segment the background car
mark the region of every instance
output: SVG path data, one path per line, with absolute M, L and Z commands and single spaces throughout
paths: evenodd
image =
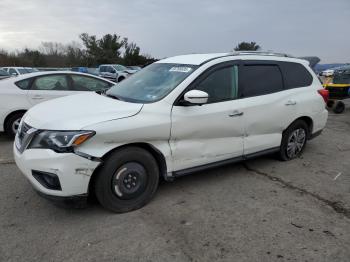
M 111 80 L 115 82 L 120 82 L 122 81 L 130 75 L 138 71 L 134 70 L 132 70 L 122 65 L 116 64 L 105 64 L 99 66 L 99 74 L 100 76 Z
M 327 69 L 329 70 L 325 70 L 321 72 L 321 75 L 323 76 L 330 77 L 328 76 L 333 76 L 334 72 L 334 70 L 332 69 Z
M 3 67 L 2 69 L 6 71 L 12 76 L 16 76 L 25 74 L 29 73 L 38 72 L 38 70 L 34 68 L 28 67 Z
M 57 71 L 53 72 L 42 72 L 5 79 L 0 82 L 0 132 L 4 131 L 10 136 L 14 136 L 16 132 L 21 119 L 26 111 L 33 106 L 41 102 L 60 97 L 79 93 L 80 92 L 93 91 L 102 92 L 108 89 L 115 84 L 115 83 L 102 78 L 77 72 L 61 71 Z
M 0 69 L 0 80 L 3 79 L 7 78 L 11 76 L 7 71 Z

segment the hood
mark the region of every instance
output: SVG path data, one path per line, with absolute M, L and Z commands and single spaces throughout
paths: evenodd
M 137 70 L 129 69 L 127 70 L 122 71 L 125 72 L 129 74 L 133 74 L 137 72 Z
M 143 104 L 129 103 L 107 97 L 91 92 L 84 94 L 73 95 L 51 100 L 37 105 L 30 109 L 24 116 L 24 121 L 31 126 L 38 129 L 57 130 L 78 130 L 82 129 L 86 126 L 98 123 L 132 116 L 138 114 L 142 108 Z

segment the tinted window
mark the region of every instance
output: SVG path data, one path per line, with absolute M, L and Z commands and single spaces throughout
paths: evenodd
M 26 90 L 30 88 L 30 83 L 31 79 L 24 79 L 26 80 L 22 80 L 15 83 L 20 89 Z
M 77 75 L 72 75 L 73 89 L 73 90 L 78 91 L 100 91 L 106 89 L 110 88 L 110 84 L 104 81 L 97 79 L 89 77 Z
M 107 95 L 116 97 L 125 101 L 139 103 L 151 103 L 159 100 L 166 96 L 191 74 L 193 73 L 197 66 L 193 65 L 163 63 L 153 63 L 142 70 L 114 86 L 107 91 Z
M 193 89 L 200 90 L 206 92 L 209 96 L 208 103 L 211 103 L 235 99 L 237 97 L 238 87 L 238 72 L 237 66 L 232 66 L 217 70 L 212 73 L 200 83 Z
M 313 78 L 312 76 L 307 70 L 304 66 L 298 63 L 287 62 L 283 62 L 280 64 L 284 75 L 286 88 L 290 89 L 293 88 L 304 87 L 309 86 L 312 84 Z
M 106 66 L 101 66 L 99 71 L 101 72 L 105 72 L 106 70 Z
M 242 82 L 241 82 L 243 86 L 242 97 L 249 97 L 263 95 L 278 92 L 283 90 L 283 82 L 281 73 L 279 67 L 276 65 L 245 65 L 240 75 Z
M 17 74 L 17 73 L 15 69 L 11 68 L 9 70 L 9 74 L 13 75 L 14 74 L 18 75 Z
M 32 89 L 37 90 L 59 90 L 57 91 L 65 90 L 69 90 L 69 87 L 67 79 L 65 75 L 52 75 L 48 76 L 44 76 L 38 77 L 34 80 L 32 87 Z

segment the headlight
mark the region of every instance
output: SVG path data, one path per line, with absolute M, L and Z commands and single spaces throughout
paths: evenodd
M 51 149 L 57 152 L 72 152 L 75 146 L 79 146 L 94 135 L 95 135 L 95 131 L 42 131 L 36 135 L 33 139 L 28 148 L 34 148 Z

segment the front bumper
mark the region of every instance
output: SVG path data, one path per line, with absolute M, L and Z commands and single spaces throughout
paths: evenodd
M 43 195 L 57 197 L 63 197 L 82 196 L 87 195 L 90 178 L 94 171 L 101 162 L 92 161 L 72 153 L 57 153 L 48 149 L 28 149 L 21 153 L 18 150 L 15 145 L 13 149 L 15 161 L 21 171 L 37 191 Z M 56 175 L 58 178 L 61 186 L 61 190 L 53 190 L 46 187 L 33 176 L 33 170 L 44 172 Z

